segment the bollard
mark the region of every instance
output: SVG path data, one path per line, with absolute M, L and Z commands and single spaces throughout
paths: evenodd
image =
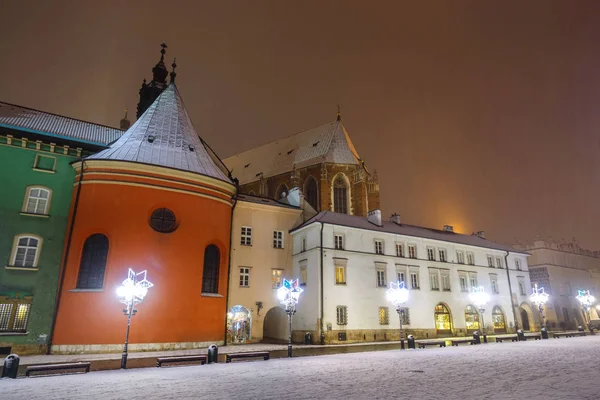
M 312 342 L 312 336 L 310 332 L 307 332 L 305 335 L 304 341 L 306 345 L 310 345 Z
M 1 377 L 13 378 L 13 379 L 17 378 L 19 364 L 20 362 L 20 357 L 16 354 L 11 354 L 6 357 L 4 362 L 3 369 Z
M 218 348 L 216 344 L 212 344 L 212 345 L 208 347 L 207 356 L 207 364 L 216 363 L 218 363 Z
M 481 340 L 480 335 L 478 331 L 475 331 L 473 334 L 474 344 L 481 344 Z
M 517 335 L 518 341 L 525 341 L 526 339 L 524 333 L 521 329 L 518 329 L 517 331 Z
M 548 332 L 546 328 L 544 326 L 541 330 L 541 338 L 544 339 L 548 339 Z
M 407 340 L 409 350 L 410 349 L 415 349 L 415 339 L 413 335 L 408 335 Z

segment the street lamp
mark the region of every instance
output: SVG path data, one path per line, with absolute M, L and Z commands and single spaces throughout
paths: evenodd
M 120 302 L 125 304 L 126 308 L 123 311 L 127 317 L 127 324 L 126 335 L 121 363 L 122 370 L 126 368 L 128 352 L 128 344 L 131 320 L 132 315 L 136 313 L 135 305 L 142 302 L 149 288 L 153 287 L 154 285 L 146 279 L 147 271 L 143 271 L 136 274 L 130 267 L 128 271 L 128 276 L 117 289 L 117 296 L 120 297 Z
M 489 295 L 485 292 L 483 286 L 474 287 L 472 292 L 470 296 L 471 301 L 476 305 L 481 315 L 481 322 L 483 338 L 485 343 L 487 343 L 487 339 L 485 330 L 484 315 L 484 310 L 485 312 L 484 306 L 488 303 L 490 299 Z
M 404 311 L 402 305 L 406 303 L 408 299 L 409 295 L 409 291 L 405 287 L 404 281 L 398 281 L 396 282 L 390 282 L 389 288 L 386 292 L 386 296 L 387 300 L 391 302 L 394 306 L 399 316 L 400 324 L 400 338 L 401 350 L 405 349 L 403 337 L 403 330 L 402 326 Z
M 298 303 L 300 294 L 303 292 L 303 289 L 299 287 L 298 279 L 290 281 L 283 279 L 283 285 L 278 289 L 277 294 L 280 301 L 286 308 L 286 312 L 288 316 L 289 329 L 288 352 L 288 357 L 292 357 L 292 317 L 296 310 L 296 304 Z
M 584 310 L 587 315 L 588 321 L 588 328 L 593 335 L 593 330 L 591 320 L 590 308 L 595 301 L 595 297 L 590 294 L 589 290 L 578 290 L 578 295 L 576 297 L 580 302 Z
M 545 319 L 543 312 L 544 306 L 547 301 L 548 301 L 549 295 L 545 293 L 544 287 L 538 288 L 537 284 L 534 285 L 532 296 L 531 294 L 530 298 L 531 302 L 537 305 L 540 314 L 541 324 L 542 331 L 545 327 L 544 321 Z

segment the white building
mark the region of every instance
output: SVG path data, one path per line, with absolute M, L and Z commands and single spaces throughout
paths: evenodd
M 404 319 L 405 334 L 413 334 L 418 338 L 466 335 L 480 328 L 479 314 L 469 298 L 473 287 L 482 285 L 491 298 L 484 313 L 486 333 L 501 333 L 515 331 L 515 324 L 534 330 L 534 315 L 528 300 L 531 291 L 527 263 L 527 253 L 485 239 L 483 233 L 468 235 L 454 233 L 451 226 L 440 230 L 402 224 L 399 216 L 395 215 L 390 221 L 382 221 L 380 210 L 370 212 L 368 218 L 324 211 L 291 231 L 294 243 L 293 276 L 299 278 L 304 289 L 294 319 L 294 340 L 301 341 L 306 332 L 311 332 L 314 342 L 318 342 L 320 337 L 327 343 L 390 340 L 399 338 L 399 317 L 392 305 L 387 302 L 385 294 L 390 281 L 403 280 L 410 292 Z

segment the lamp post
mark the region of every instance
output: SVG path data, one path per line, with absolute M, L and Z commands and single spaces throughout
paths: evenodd
M 595 301 L 595 297 L 590 294 L 589 290 L 578 290 L 578 296 L 575 297 L 579 300 L 583 308 L 588 320 L 588 328 L 591 334 L 594 334 L 592 325 L 591 324 L 591 319 L 590 308 Z
M 472 292 L 470 296 L 471 301 L 476 305 L 481 315 L 481 322 L 483 338 L 485 343 L 487 343 L 487 339 L 485 330 L 484 315 L 484 311 L 485 311 L 484 307 L 489 301 L 489 295 L 485 292 L 483 286 L 474 287 Z
M 531 294 L 530 298 L 531 302 L 535 304 L 538 308 L 540 314 L 541 326 L 542 331 L 545 327 L 545 318 L 543 312 L 545 303 L 548 301 L 549 295 L 545 293 L 544 287 L 538 288 L 537 284 L 534 285 L 532 296 Z
M 127 318 L 127 326 L 124 346 L 121 363 L 121 368 L 124 369 L 126 368 L 128 353 L 128 344 L 131 321 L 131 317 L 138 311 L 135 308 L 136 305 L 142 302 L 149 288 L 153 287 L 154 285 L 146 279 L 147 271 L 143 271 L 139 273 L 135 273 L 130 267 L 128 271 L 128 276 L 117 289 L 117 293 L 121 303 L 125 304 L 126 307 L 123 311 Z
M 292 357 L 292 317 L 296 310 L 296 304 L 298 303 L 300 294 L 304 291 L 299 286 L 298 279 L 288 281 L 287 279 L 283 279 L 283 285 L 278 289 L 277 294 L 281 304 L 285 305 L 288 318 L 289 328 L 288 351 L 288 357 Z
M 405 287 L 404 281 L 398 281 L 396 282 L 390 282 L 389 288 L 386 292 L 386 296 L 387 300 L 391 302 L 394 306 L 399 316 L 400 324 L 400 338 L 401 350 L 405 349 L 403 337 L 403 328 L 402 326 L 404 311 L 401 306 L 406 303 L 408 299 L 409 295 L 409 291 Z

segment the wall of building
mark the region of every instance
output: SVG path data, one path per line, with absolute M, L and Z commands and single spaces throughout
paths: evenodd
M 63 243 L 72 191 L 74 173 L 69 163 L 78 158 L 78 150 L 29 140 L 24 142 L 20 139 L 0 135 L 0 169 L 2 173 L 2 188 L 0 196 L 0 219 L 2 223 L 0 238 L 0 303 L 9 303 L 19 299 L 32 301 L 26 333 L 14 334 L 7 332 L 0 332 L 0 347 L 12 347 L 12 351 L 21 354 L 42 353 L 46 351 L 47 339 L 51 329 Z M 11 269 L 11 255 L 15 235 L 26 233 L 40 236 L 42 244 L 36 269 Z M 51 189 L 52 193 L 47 216 L 29 215 L 22 213 L 28 186 L 39 185 Z M 51 157 L 57 162 L 53 171 L 35 169 L 36 156 L 40 155 Z
M 281 324 L 279 320 L 282 313 L 271 309 L 280 307 L 273 281 L 273 269 L 282 269 L 282 277 L 292 279 L 291 269 L 293 245 L 289 230 L 302 222 L 302 213 L 300 209 L 275 205 L 259 204 L 246 201 L 238 201 L 234 211 L 232 233 L 231 265 L 228 304 L 228 310 L 236 306 L 244 306 L 251 314 L 251 342 L 260 342 L 263 338 L 265 318 L 270 311 L 269 316 L 272 320 L 272 326 L 266 328 L 271 339 L 285 339 L 287 332 L 285 321 Z M 241 245 L 241 227 L 250 227 L 252 231 L 252 245 Z M 273 231 L 284 231 L 284 249 L 273 248 Z M 250 268 L 249 286 L 240 285 L 240 268 Z M 231 343 L 231 331 L 227 340 Z M 261 309 L 256 303 L 261 303 Z

